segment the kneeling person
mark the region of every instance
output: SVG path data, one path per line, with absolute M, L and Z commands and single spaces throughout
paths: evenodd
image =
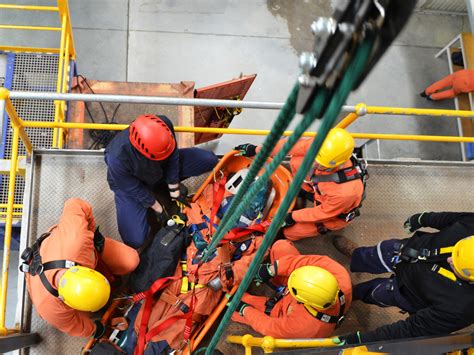
M 285 237 L 293 241 L 309 237 L 313 237 L 346 227 L 354 218 L 360 214 L 359 209 L 364 196 L 365 182 L 367 175 L 364 163 L 352 155 L 354 150 L 354 140 L 348 132 L 340 128 L 334 128 L 329 133 L 315 159 L 315 163 L 312 171 L 306 178 L 301 188 L 300 196 L 311 201 L 314 206 L 294 210 L 287 215 L 283 231 Z M 302 163 L 314 139 L 303 139 L 299 140 L 289 152 L 291 172 L 295 175 Z M 241 151 L 242 155 L 249 157 L 255 155 L 259 148 L 250 144 L 244 144 L 233 148 Z M 286 141 L 282 139 L 272 152 L 272 158 L 281 149 Z
M 136 251 L 122 243 L 101 235 L 96 228 L 91 206 L 86 202 L 77 198 L 66 201 L 63 212 L 58 224 L 45 233 L 34 243 L 32 247 L 25 250 L 22 255 L 24 262 L 20 269 L 26 273 L 26 283 L 31 300 L 39 315 L 50 324 L 59 330 L 73 336 L 100 338 L 106 330 L 100 321 L 93 321 L 88 313 L 97 311 L 107 304 L 110 294 L 110 284 L 104 274 L 111 278 L 115 275 L 124 275 L 133 271 L 139 263 L 139 257 Z
M 280 240 L 273 245 L 270 252 L 271 264 L 262 264 L 258 272 L 257 280 L 261 282 L 271 282 L 273 288 L 280 288 L 280 293 L 274 298 L 245 294 L 232 318 L 234 321 L 248 325 L 261 334 L 278 338 L 298 338 L 329 337 L 340 322 L 350 306 L 352 295 L 352 289 L 350 277 L 345 268 L 327 256 L 313 255 L 301 255 L 290 241 Z

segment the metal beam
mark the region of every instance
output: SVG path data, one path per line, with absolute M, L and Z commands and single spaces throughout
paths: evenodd
M 471 33 L 474 33 L 474 0 L 466 0 L 467 7 L 467 11 L 469 19 L 470 25 Z
M 96 102 L 124 103 L 145 104 L 175 105 L 184 106 L 197 106 L 220 107 L 245 108 L 258 109 L 271 109 L 278 110 L 282 108 L 284 104 L 276 102 L 243 101 L 231 100 L 205 99 L 178 98 L 174 97 L 139 96 L 127 95 L 84 94 L 64 93 L 31 92 L 14 91 L 10 91 L 10 99 L 41 100 L 54 100 L 73 101 Z M 343 106 L 343 112 L 354 112 L 354 106 Z
M 40 342 L 41 338 L 38 333 L 17 333 L 19 334 L 14 334 L 0 337 L 0 353 L 5 353 L 16 350 L 32 346 Z

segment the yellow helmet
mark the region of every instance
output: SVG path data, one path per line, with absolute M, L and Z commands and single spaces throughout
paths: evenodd
M 355 144 L 353 137 L 345 130 L 341 128 L 333 128 L 328 134 L 319 151 L 315 159 L 318 164 L 327 168 L 334 168 L 344 163 L 349 160 L 353 152 Z
M 66 271 L 59 281 L 58 294 L 65 304 L 74 309 L 81 311 L 86 311 L 95 312 L 102 308 L 108 301 L 110 294 L 110 286 L 108 280 L 100 273 L 90 268 L 79 266 L 74 266 Z
M 473 283 L 474 279 L 474 236 L 470 236 L 459 241 L 455 245 L 452 254 L 452 261 L 455 269 L 458 274 L 464 279 Z
M 288 288 L 290 293 L 297 301 L 318 309 L 326 309 L 335 304 L 339 290 L 338 282 L 334 275 L 328 271 L 320 267 L 312 266 L 304 266 L 294 270 L 290 275 L 288 281 Z

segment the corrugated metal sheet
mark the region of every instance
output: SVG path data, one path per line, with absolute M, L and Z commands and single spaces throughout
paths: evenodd
M 466 0 L 420 0 L 416 8 L 421 11 L 425 10 L 430 11 L 438 11 L 458 13 L 467 13 L 467 7 Z

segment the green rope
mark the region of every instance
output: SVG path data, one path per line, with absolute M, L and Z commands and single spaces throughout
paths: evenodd
M 299 90 L 298 82 L 293 88 L 287 100 L 279 114 L 273 126 L 271 131 L 263 143 L 261 151 L 257 154 L 251 166 L 247 175 L 242 183 L 237 193 L 233 198 L 229 207 L 228 211 L 233 211 L 237 207 L 248 190 L 249 187 L 265 163 L 284 131 L 292 120 L 296 113 L 295 108 Z M 203 253 L 202 262 L 206 262 L 213 253 L 219 242 L 230 229 L 231 226 L 236 222 L 237 218 L 233 219 L 234 214 L 226 213 L 220 222 L 215 234 L 212 239 L 211 242 Z
M 293 200 L 299 191 L 305 177 L 314 164 L 314 159 L 329 131 L 336 120 L 342 106 L 346 100 L 353 86 L 365 67 L 366 62 L 372 47 L 373 40 L 366 40 L 359 46 L 354 57 L 349 66 L 345 75 L 332 98 L 328 108 L 323 118 L 321 126 L 316 137 L 310 147 L 306 155 L 300 168 L 297 172 L 284 199 L 279 208 L 276 215 L 265 236 L 262 243 L 252 261 L 246 274 L 232 300 L 228 305 L 228 308 L 205 353 L 209 355 L 216 346 L 233 314 L 244 293 L 252 281 L 267 250 L 273 242 L 276 234 L 282 223 Z
M 219 225 L 215 235 L 213 236 L 212 241 L 207 248 L 208 256 L 212 254 L 220 241 L 236 222 L 245 210 L 256 194 L 267 182 L 271 176 L 285 158 L 293 146 L 319 115 L 323 109 L 323 105 L 327 94 L 323 91 L 319 91 L 314 102 L 301 122 L 295 129 L 291 136 L 288 138 L 283 146 L 265 169 L 261 177 L 252 184 L 246 191 L 241 203 L 236 208 L 229 207 L 228 211 L 235 211 L 232 213 L 227 213 Z M 273 147 L 268 150 L 268 155 L 273 151 Z M 203 257 L 203 261 L 208 260 Z M 265 149 L 263 146 L 261 152 Z M 244 188 L 242 187 L 239 192 Z

